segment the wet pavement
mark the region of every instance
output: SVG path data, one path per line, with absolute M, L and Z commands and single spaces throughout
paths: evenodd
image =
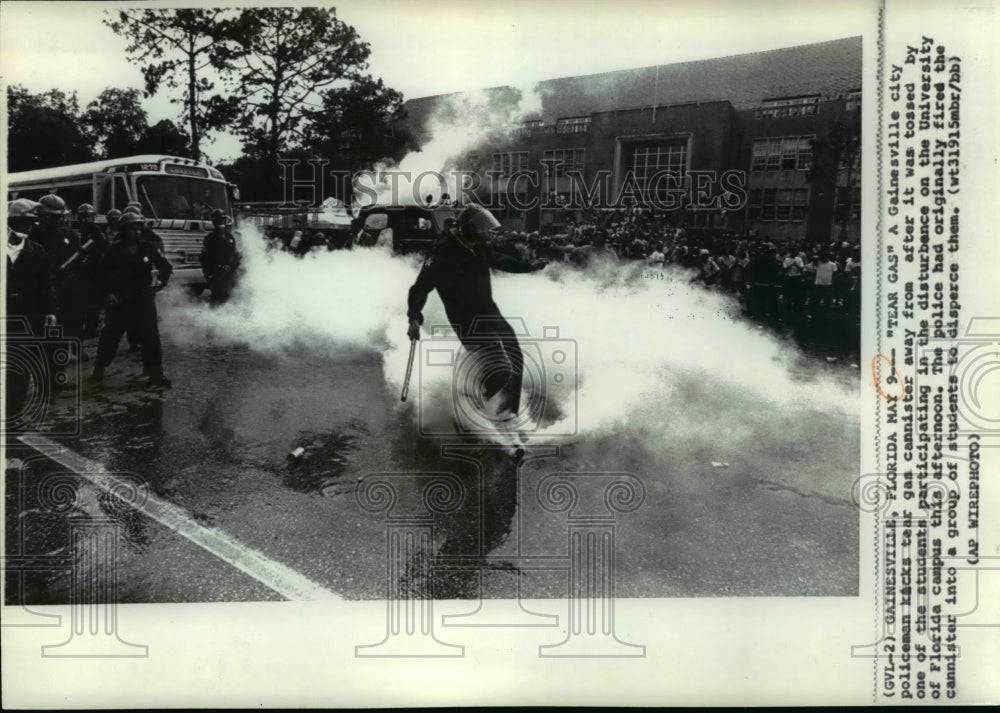
M 502 448 L 460 439 L 436 441 L 419 437 L 411 404 L 401 408 L 384 380 L 381 354 L 357 350 L 335 356 L 303 348 L 274 356 L 227 344 L 176 345 L 165 340 L 164 359 L 172 390 L 151 389 L 139 377 L 139 355 L 122 350 L 101 386 L 82 383 L 80 433 L 52 438 L 112 473 L 144 484 L 150 494 L 179 508 L 199 525 L 217 531 L 345 599 L 372 599 L 406 591 L 446 598 L 507 597 L 563 597 L 567 591 L 571 528 L 610 533 L 613 555 L 605 552 L 602 566 L 611 567 L 618 597 L 853 595 L 858 588 L 858 513 L 850 498 L 859 452 L 858 422 L 816 409 L 804 425 L 801 412 L 768 415 L 768 433 L 787 431 L 795 436 L 783 441 L 754 434 L 754 416 L 732 437 L 677 427 L 684 419 L 733 409 L 726 392 L 691 383 L 691 402 L 671 425 L 651 420 L 643 434 L 625 429 L 561 444 L 531 443 L 522 458 Z M 37 489 L 66 469 L 32 451 L 9 443 L 7 478 L 7 548 L 27 556 L 70 556 L 69 529 L 74 522 L 103 517 L 117 523 L 117 599 L 122 602 L 278 601 L 283 596 L 169 528 L 121 504 L 69 474 L 72 497 L 58 508 Z M 8 574 L 7 602 L 60 603 L 70 600 L 71 574 L 55 569 Z M 48 419 L 70 431 L 76 403 L 72 390 L 55 400 Z M 419 556 L 397 561 L 387 550 L 398 536 L 424 538 Z M 837 377 L 850 383 L 858 374 L 841 364 Z

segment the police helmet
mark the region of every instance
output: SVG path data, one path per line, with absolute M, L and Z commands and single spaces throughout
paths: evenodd
M 34 201 L 24 198 L 19 198 L 8 203 L 8 219 L 15 218 L 24 218 L 37 219 L 37 212 L 39 204 Z
M 78 216 L 87 215 L 92 216 L 96 215 L 96 211 L 93 205 L 85 203 L 78 206 L 76 212 Z
M 469 204 L 459 213 L 458 223 L 462 236 L 471 240 L 485 241 L 489 240 L 491 231 L 501 228 L 501 223 L 487 210 L 478 204 Z
M 141 209 L 137 203 L 129 203 L 123 211 L 122 215 L 128 214 L 132 214 L 141 215 Z
M 145 221 L 142 215 L 137 212 L 126 210 L 121 217 L 118 224 L 119 228 L 126 228 L 128 227 L 143 228 Z
M 69 214 L 65 201 L 60 197 L 54 194 L 48 194 L 39 198 L 38 207 L 39 216 L 46 217 L 50 216 L 55 217 L 65 216 Z
M 15 232 L 19 235 L 24 236 L 30 231 L 32 226 L 37 222 L 38 218 L 37 212 L 39 204 L 34 201 L 24 198 L 20 198 L 8 203 L 8 209 L 7 225 Z
M 230 224 L 230 217 L 221 209 L 216 208 L 211 212 L 211 221 L 214 226 L 224 226 Z

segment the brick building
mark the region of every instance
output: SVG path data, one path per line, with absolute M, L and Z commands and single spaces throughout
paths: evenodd
M 580 204 L 581 189 L 603 188 L 603 198 L 630 200 L 671 209 L 674 223 L 751 231 L 763 237 L 823 239 L 842 235 L 857 236 L 860 201 L 860 156 L 851 148 L 859 143 L 850 137 L 860 132 L 862 38 L 855 37 L 815 44 L 720 58 L 542 81 L 537 87 L 542 109 L 496 131 L 456 160 L 459 167 L 480 173 L 494 198 L 505 197 L 500 215 L 507 225 L 530 230 L 560 222 Z M 431 118 L 453 94 L 408 100 L 408 127 L 419 138 L 429 138 Z M 516 101 L 518 93 L 508 88 L 486 90 L 492 101 Z M 720 184 L 720 177 L 728 173 L 729 185 L 742 187 L 731 191 Z M 690 188 L 704 182 L 704 191 L 697 198 Z M 511 178 L 519 172 L 530 172 L 536 179 Z M 682 207 L 670 196 L 687 195 Z

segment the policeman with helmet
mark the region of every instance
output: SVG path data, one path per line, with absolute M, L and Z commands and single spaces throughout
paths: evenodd
M 172 272 L 172 265 L 153 244 L 140 238 L 144 219 L 140 214 L 129 211 L 122 214 L 117 240 L 109 246 L 102 264 L 104 279 L 102 287 L 106 306 L 105 323 L 100 335 L 97 356 L 92 379 L 98 381 L 103 379 L 106 368 L 113 360 L 122 337 L 126 330 L 134 332 L 139 337 L 144 376 L 149 377 L 149 385 L 169 388 L 172 382 L 163 375 L 162 353 L 154 295 L 167 283 Z M 152 280 L 152 270 L 155 266 L 158 272 L 156 284 Z
M 108 236 L 113 236 L 117 233 L 118 225 L 122 215 L 121 211 L 117 209 L 113 209 L 108 211 L 106 218 L 107 220 L 108 232 Z
M 227 300 L 233 288 L 241 261 L 236 239 L 231 228 L 232 220 L 222 209 L 215 209 L 210 216 L 214 227 L 204 238 L 200 259 L 203 274 L 207 282 L 207 286 L 211 293 L 211 302 L 217 304 Z
M 547 261 L 541 260 L 529 262 L 495 251 L 490 246 L 491 236 L 501 225 L 491 213 L 479 205 L 471 204 L 460 210 L 455 231 L 446 233 L 430 253 L 408 295 L 409 338 L 418 340 L 423 319 L 422 310 L 431 291 L 436 290 L 444 306 L 448 319 L 465 349 L 483 360 L 483 377 L 480 385 L 482 398 L 487 401 L 497 395 L 496 413 L 501 420 L 513 418 L 519 410 L 523 365 L 523 354 L 513 329 L 505 319 L 493 299 L 490 272 L 491 268 L 514 273 L 525 273 L 542 269 Z
M 99 282 L 100 282 L 99 268 L 102 257 L 108 243 L 107 234 L 96 224 L 96 211 L 92 205 L 85 203 L 78 206 L 76 210 L 78 230 L 80 235 L 82 264 L 80 272 L 82 294 L 84 301 L 84 318 L 83 335 L 85 339 L 98 336 L 99 316 L 102 305 Z
M 54 287 L 52 281 L 50 261 L 43 247 L 28 237 L 37 222 L 37 202 L 22 198 L 8 203 L 5 287 L 7 303 L 7 316 L 13 320 L 22 320 L 29 331 L 27 335 L 16 335 L 22 337 L 45 338 L 45 327 L 54 327 L 56 323 Z M 6 369 L 6 420 L 8 424 L 20 423 L 32 378 L 30 369 Z M 48 385 L 52 395 L 57 387 L 57 373 L 50 350 L 43 350 L 48 384 L 35 383 L 36 393 L 40 393 Z M 14 336 L 14 322 L 9 322 L 8 337 Z
M 44 248 L 51 262 L 57 302 L 56 307 L 57 322 L 62 326 L 64 337 L 82 338 L 84 317 L 82 280 L 81 275 L 83 268 L 80 251 L 81 247 L 79 235 L 68 227 L 70 213 L 64 200 L 57 195 L 50 193 L 39 198 L 37 212 L 40 219 L 28 236 Z
M 156 249 L 162 253 L 165 251 L 164 243 L 161 237 L 147 225 L 146 219 L 142 216 L 141 207 L 138 202 L 129 202 L 121 215 L 130 213 L 139 216 L 141 221 L 140 226 L 140 239 L 153 245 Z
M 8 202 L 6 279 L 7 297 L 7 315 L 13 317 L 26 317 L 35 336 L 41 336 L 43 327 L 56 325 L 54 288 L 51 275 L 51 263 L 43 247 L 28 237 L 38 220 L 38 203 L 23 198 Z

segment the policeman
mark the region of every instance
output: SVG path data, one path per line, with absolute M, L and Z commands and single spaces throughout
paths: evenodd
M 492 232 L 501 226 L 494 216 L 479 205 L 470 204 L 459 213 L 457 232 L 446 234 L 430 253 L 408 295 L 409 337 L 418 340 L 423 319 L 422 310 L 431 291 L 436 289 L 444 305 L 447 316 L 459 339 L 468 352 L 482 358 L 484 376 L 480 385 L 482 398 L 487 401 L 499 393 L 496 413 L 500 419 L 514 418 L 519 410 L 523 363 L 523 356 L 514 331 L 492 299 L 490 268 L 517 273 L 529 272 L 541 269 L 547 264 L 542 260 L 529 263 L 491 250 L 489 245 Z
M 64 336 L 70 338 L 81 338 L 83 334 L 84 313 L 82 276 L 83 264 L 80 258 L 80 239 L 78 233 L 68 227 L 69 211 L 63 199 L 55 194 L 47 194 L 39 199 L 37 211 L 40 220 L 33 228 L 29 237 L 43 247 L 51 262 L 56 294 L 56 309 L 57 321 L 62 327 Z
M 18 342 L 25 338 L 44 339 L 46 327 L 54 327 L 56 323 L 54 286 L 52 280 L 50 261 L 41 245 L 28 237 L 37 220 L 37 203 L 23 198 L 8 203 L 6 277 L 7 315 L 9 319 L 26 321 L 30 334 L 15 334 L 14 321 L 8 322 L 7 337 Z M 33 369 L 5 368 L 7 384 L 6 391 L 6 423 L 15 423 L 23 411 L 32 375 Z M 40 352 L 46 363 L 41 365 L 49 378 L 50 394 L 55 392 L 56 374 L 49 349 Z M 36 392 L 41 392 L 45 385 L 36 382 Z
M 107 236 L 113 236 L 117 234 L 118 229 L 118 225 L 122 215 L 122 212 L 117 209 L 113 209 L 108 212 L 106 217 L 107 221 Z
M 161 253 L 165 253 L 165 248 L 164 243 L 161 237 L 147 225 L 143 218 L 140 233 L 140 239 L 153 245 Z M 131 202 L 126 207 L 122 214 L 131 213 L 142 217 L 141 209 L 137 202 Z
M 153 245 L 161 252 L 163 252 L 163 244 L 161 238 L 148 228 L 143 220 L 139 238 L 148 241 Z M 134 325 L 130 325 L 126 331 L 127 341 L 130 352 L 138 352 L 141 348 L 139 333 L 137 329 Z M 127 214 L 132 214 L 142 216 L 139 202 L 129 202 L 123 212 L 118 213 L 118 218 L 115 222 L 116 227 L 115 240 L 119 234 L 116 229 L 120 224 L 121 217 Z
M 236 239 L 231 229 L 231 218 L 220 209 L 215 209 L 211 216 L 214 229 L 205 236 L 200 257 L 203 274 L 211 291 L 211 302 L 217 304 L 226 302 L 233 288 L 241 261 L 241 256 L 238 250 Z
M 92 204 L 84 203 L 78 206 L 76 211 L 78 230 L 82 242 L 85 243 L 99 236 L 104 238 L 104 231 L 96 223 L 96 211 Z
M 106 368 L 113 360 L 122 337 L 128 328 L 138 335 L 141 344 L 143 375 L 148 376 L 150 385 L 169 388 L 172 382 L 163 375 L 162 354 L 155 301 L 155 295 L 167 282 L 172 272 L 172 265 L 152 244 L 140 238 L 143 216 L 127 211 L 120 221 L 117 240 L 109 246 L 102 264 L 106 312 L 105 324 L 101 332 L 93 377 L 96 382 L 102 380 Z M 158 270 L 157 281 L 152 283 L 152 270 L 154 266 Z
M 54 326 L 56 322 L 54 287 L 52 281 L 50 261 L 42 246 L 28 237 L 37 221 L 37 202 L 22 198 L 8 203 L 7 234 L 7 315 L 13 317 L 20 316 L 26 318 L 35 335 L 41 335 L 43 326 Z
M 108 242 L 106 234 L 95 222 L 96 211 L 92 205 L 84 203 L 77 207 L 76 213 L 81 244 L 81 291 L 84 302 L 83 308 L 84 314 L 83 338 L 90 339 L 98 336 L 99 317 L 103 302 L 100 286 L 99 266 Z

